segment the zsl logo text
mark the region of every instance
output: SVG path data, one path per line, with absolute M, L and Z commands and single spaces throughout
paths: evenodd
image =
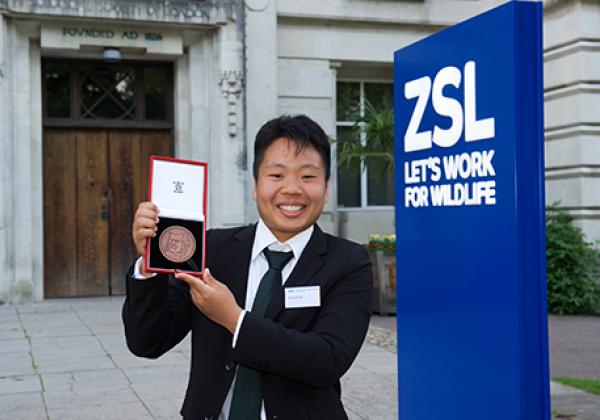
M 404 152 L 410 152 L 431 149 L 433 144 L 446 148 L 454 146 L 463 135 L 466 142 L 490 139 L 495 136 L 495 118 L 477 119 L 476 104 L 476 62 L 469 61 L 464 66 L 463 73 L 459 68 L 452 66 L 444 67 L 436 75 L 433 81 L 427 76 L 407 82 L 404 87 L 404 97 L 409 100 L 418 98 L 404 137 Z M 436 125 L 433 130 L 419 131 L 430 96 L 434 110 L 438 115 L 452 119 L 450 128 L 442 128 Z M 460 88 L 462 82 L 464 93 L 464 105 L 456 99 L 444 95 L 444 88 L 449 85 Z

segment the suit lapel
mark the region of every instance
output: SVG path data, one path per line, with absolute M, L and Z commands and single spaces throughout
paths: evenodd
M 230 256 L 231 260 L 222 262 L 226 267 L 226 277 L 229 283 L 229 287 L 235 298 L 239 306 L 243 308 L 245 304 L 248 276 L 251 254 L 256 228 L 256 224 L 236 232 L 230 245 L 224 255 Z
M 313 278 L 324 263 L 324 256 L 327 252 L 327 247 L 325 235 L 316 224 L 312 235 L 295 267 L 279 293 L 274 296 L 265 316 L 266 318 L 275 319 L 283 308 L 284 302 L 284 287 L 299 287 L 308 284 L 316 284 Z

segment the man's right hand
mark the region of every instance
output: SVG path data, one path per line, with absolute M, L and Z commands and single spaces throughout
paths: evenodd
M 143 202 L 139 204 L 134 217 L 132 231 L 132 237 L 138 254 L 143 257 L 145 253 L 146 240 L 155 236 L 157 228 L 159 208 L 154 203 L 150 202 Z M 141 265 L 144 267 L 145 263 Z

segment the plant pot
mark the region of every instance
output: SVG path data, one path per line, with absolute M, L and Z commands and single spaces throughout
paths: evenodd
M 370 253 L 369 254 L 373 269 L 373 287 L 372 312 L 377 313 L 381 315 L 396 314 L 396 258 L 395 254 L 378 250 Z

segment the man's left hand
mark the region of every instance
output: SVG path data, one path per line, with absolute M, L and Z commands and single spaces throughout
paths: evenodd
M 235 330 L 238 318 L 242 310 L 237 304 L 233 295 L 226 285 L 220 282 L 211 275 L 208 267 L 204 272 L 202 278 L 183 273 L 176 273 L 175 277 L 186 282 L 190 288 L 190 294 L 192 301 L 199 310 L 210 319 L 224 327 L 233 334 Z

